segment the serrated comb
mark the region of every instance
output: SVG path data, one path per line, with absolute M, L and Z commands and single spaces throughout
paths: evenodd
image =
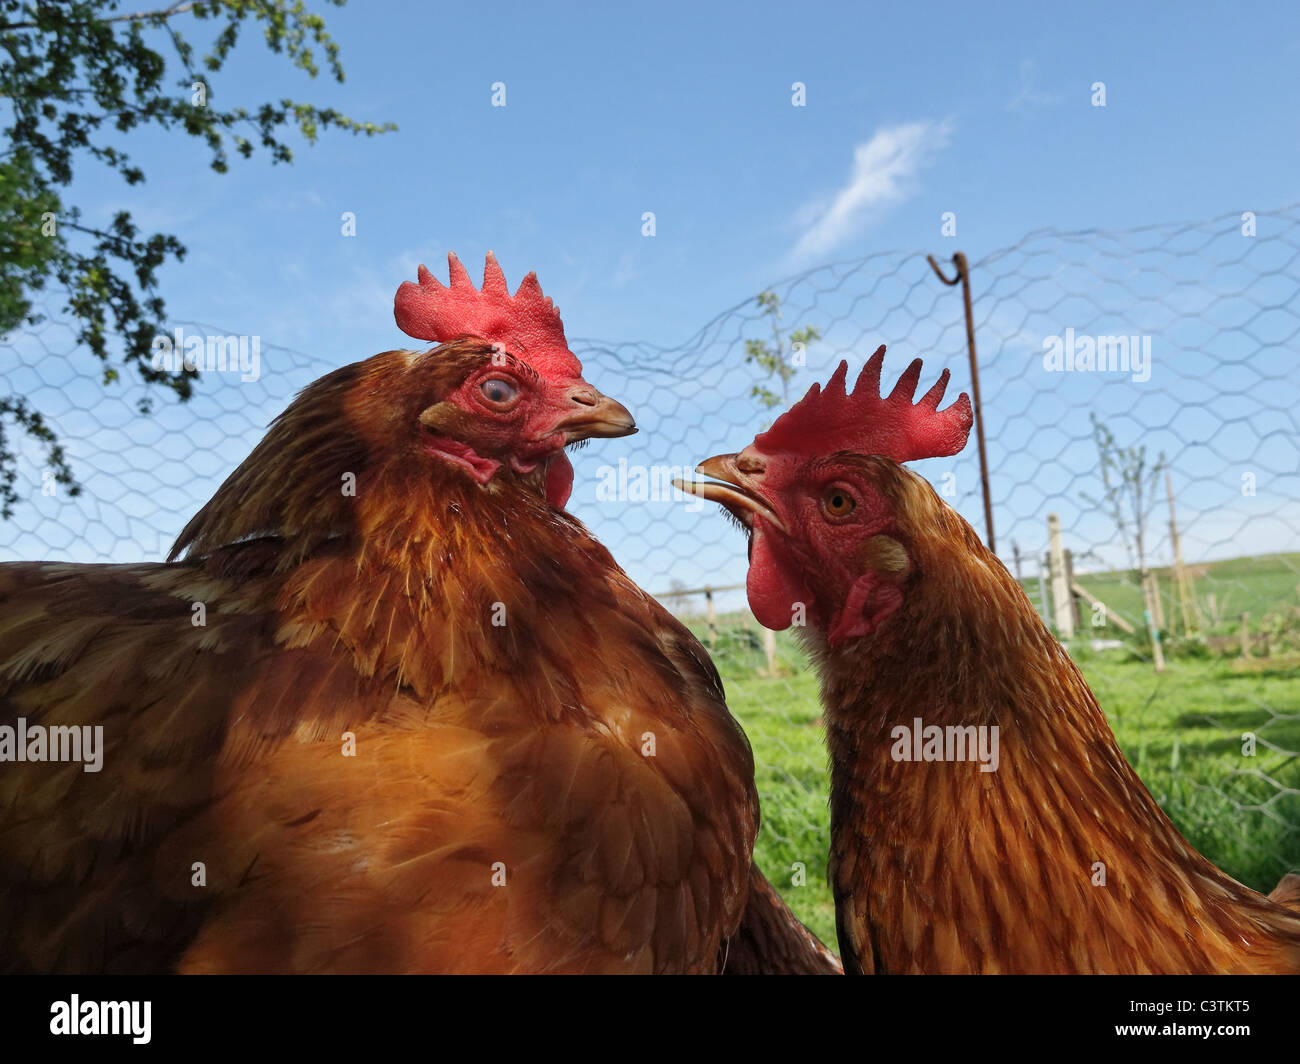
M 453 252 L 449 252 L 449 286 L 442 285 L 423 264 L 418 267 L 418 283 L 402 282 L 394 299 L 394 315 L 399 328 L 412 337 L 442 343 L 462 335 L 472 335 L 503 346 L 510 354 L 520 357 L 545 377 L 562 378 L 581 376 L 581 364 L 568 347 L 559 310 L 543 292 L 534 271 L 528 274 L 511 297 L 502 269 L 491 251 L 487 252 L 482 289 L 475 288 L 465 268 Z
M 887 398 L 881 398 L 880 384 L 885 348 L 883 344 L 865 364 L 851 393 L 846 391 L 848 361 L 842 361 L 824 388 L 818 383 L 766 431 L 757 435 L 752 446 L 764 454 L 822 455 L 841 451 L 883 455 L 899 462 L 956 454 L 966 445 L 973 419 L 969 397 L 963 392 L 947 409 L 939 410 L 951 373 L 945 368 L 937 381 L 917 402 L 913 402 L 923 363 L 918 357 L 908 366 Z

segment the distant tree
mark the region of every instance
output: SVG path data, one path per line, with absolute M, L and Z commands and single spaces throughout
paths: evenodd
M 1153 462 L 1148 459 L 1146 445 L 1120 447 L 1111 430 L 1093 413 L 1089 413 L 1098 450 L 1100 470 L 1104 491 L 1099 499 L 1081 491 L 1082 498 L 1111 519 L 1127 554 L 1129 565 L 1139 579 L 1157 671 L 1163 671 L 1163 657 L 1158 634 L 1160 611 L 1157 592 L 1147 562 L 1147 529 L 1158 495 L 1159 481 L 1168 464 L 1163 451 Z
M 791 356 L 798 345 L 805 347 L 821 338 L 820 330 L 811 325 L 787 331 L 781 327 L 780 298 L 773 291 L 763 291 L 755 298 L 763 316 L 768 320 L 772 335 L 771 341 L 751 339 L 745 341 L 745 363 L 757 365 L 765 374 L 765 378 L 751 388 L 751 394 L 766 410 L 778 406 L 788 408 L 790 404 L 789 383 L 795 374 L 795 368 Z M 780 384 L 779 394 L 767 386 L 774 379 Z
M 336 46 L 321 17 L 308 11 L 303 0 L 197 0 L 129 14 L 117 14 L 118 0 L 0 0 L 0 108 L 9 144 L 0 156 L 0 337 L 43 318 L 33 310 L 33 295 L 55 279 L 67 293 L 65 309 L 75 326 L 77 339 L 103 364 L 103 384 L 119 379 L 114 360 L 184 400 L 192 395 L 194 371 L 157 369 L 152 365 L 151 344 L 167 316 L 156 273 L 168 259 L 183 260 L 186 249 L 173 234 L 142 234 L 127 211 L 119 211 L 105 227 L 83 223 L 80 209 L 65 198 L 78 164 L 90 158 L 119 173 L 128 186 L 144 182 L 145 174 L 119 146 L 124 135 L 141 126 L 174 129 L 205 141 L 214 171 L 227 172 L 229 147 L 242 157 L 252 156 L 257 141 L 275 163 L 292 162 L 292 150 L 280 137 L 292 127 L 310 143 L 330 125 L 367 136 L 397 127 L 353 120 L 337 111 L 284 99 L 252 110 L 214 107 L 214 82 L 247 23 L 261 24 L 265 45 L 313 78 L 318 75 L 317 48 L 336 81 L 345 80 Z M 16 450 L 5 430 L 15 429 L 40 442 L 55 479 L 75 495 L 80 490 L 55 432 L 24 396 L 0 394 L 0 517 L 11 517 L 15 503 Z M 201 59 L 177 27 L 182 15 L 211 23 L 216 36 Z M 150 402 L 144 399 L 139 412 L 149 414 Z
M 669 592 L 665 597 L 664 606 L 671 612 L 677 615 L 683 615 L 688 608 L 690 596 L 683 593 L 687 590 L 684 582 L 679 578 L 674 577 L 669 580 Z

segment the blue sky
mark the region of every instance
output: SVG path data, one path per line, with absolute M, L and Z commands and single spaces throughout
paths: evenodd
M 1113 229 L 1277 207 L 1300 200 L 1300 9 L 1289 3 L 1214 5 L 872 4 L 439 5 L 375 1 L 324 10 L 347 72 L 347 84 L 308 80 L 247 36 L 211 90 L 222 107 L 287 96 L 338 107 L 357 119 L 397 122 L 400 131 L 367 140 L 329 132 L 286 168 L 256 157 L 213 175 L 202 144 L 148 131 L 128 143 L 149 182 L 136 190 L 85 163 L 74 191 L 93 218 L 127 206 L 144 226 L 177 233 L 190 250 L 186 261 L 164 272 L 170 314 L 308 353 L 328 369 L 406 343 L 392 320 L 392 293 L 423 261 L 444 277 L 446 251 L 454 248 L 474 272 L 491 247 L 513 284 L 530 268 L 561 307 L 569 336 L 678 346 L 719 313 L 798 271 L 891 249 L 966 253 L 974 261 L 1038 228 Z M 642 562 L 650 550 L 623 517 L 602 512 L 581 484 L 573 506 L 646 583 L 662 580 L 672 566 Z M 255 442 L 254 435 L 203 476 L 201 498 Z M 608 461 L 639 452 L 621 444 L 592 444 L 578 470 L 589 479 L 598 445 Z M 672 527 L 685 538 L 695 526 L 722 542 L 721 518 L 695 515 Z M 812 360 L 798 387 L 830 371 L 844 344 Z M 750 435 L 701 433 L 699 458 L 725 436 L 738 448 Z M 957 239 L 940 236 L 941 215 L 956 212 Z M 619 396 L 619 383 L 588 368 L 593 384 Z M 356 237 L 339 234 L 343 211 L 356 211 Z M 507 106 L 491 107 L 491 85 L 505 82 Z M 795 81 L 806 83 L 806 107 L 790 105 Z M 1093 107 L 1091 85 L 1105 82 L 1106 107 Z M 653 239 L 641 235 L 645 210 L 657 216 Z M 708 396 L 693 396 L 697 418 L 709 416 Z M 726 563 L 733 578 L 744 572 L 742 558 Z M 728 422 L 744 421 L 731 399 Z M 690 448 L 674 441 L 671 462 Z
M 299 152 L 293 168 L 244 163 L 223 177 L 206 170 L 202 146 L 158 135 L 137 151 L 151 178 L 136 196 L 113 184 L 96 185 L 105 212 L 125 203 L 184 236 L 192 255 L 172 276 L 174 313 L 296 340 L 295 346 L 353 357 L 398 337 L 391 319 L 391 291 L 419 259 L 441 265 L 448 247 L 473 261 L 493 247 L 512 277 L 534 267 L 561 304 L 571 334 L 677 343 L 713 314 L 799 267 L 891 248 L 938 248 L 941 212 L 957 211 L 960 244 L 973 259 L 1038 227 L 1115 228 L 1292 202 L 1300 153 L 1300 13 L 1289 3 L 1230 5 L 873 5 L 656 5 L 652 16 L 621 5 L 440 5 L 369 2 L 327 12 L 349 77 L 344 86 L 313 82 L 265 54 L 251 35 L 213 92 L 224 104 L 290 95 L 338 106 L 357 118 L 397 121 L 401 131 L 368 141 L 335 134 Z M 894 179 L 897 196 L 867 210 L 815 253 L 794 259 L 812 217 L 851 182 L 856 151 L 884 132 L 920 127 L 909 162 Z M 358 237 L 339 237 L 339 214 L 357 211 Z M 1107 108 L 1090 106 L 1090 84 L 1107 84 Z M 656 211 L 657 236 L 641 237 L 641 213 Z M 507 107 L 491 107 L 490 84 L 507 84 Z M 808 84 L 807 107 L 790 106 L 794 81 Z

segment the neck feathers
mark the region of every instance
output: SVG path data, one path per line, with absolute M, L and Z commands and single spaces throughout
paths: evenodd
M 220 548 L 254 538 L 274 537 L 283 542 L 285 566 L 295 564 L 326 540 L 350 534 L 356 527 L 358 495 L 354 482 L 367 474 L 369 463 L 366 441 L 349 419 L 348 399 L 376 360 L 406 354 L 393 352 L 339 369 L 310 384 L 272 424 L 266 436 L 183 529 L 168 558 L 208 556 Z
M 836 649 L 814 648 L 822 658 L 832 766 L 833 877 L 853 950 L 889 971 L 1006 972 L 1206 972 L 1293 970 L 1300 966 L 1300 922 L 1223 874 L 1186 843 L 1129 766 L 1083 677 L 1001 563 L 983 547 L 968 526 L 953 514 L 965 531 L 944 550 L 918 550 L 917 575 L 898 614 L 874 636 Z M 996 770 L 977 754 L 997 746 Z M 917 719 L 931 743 L 917 742 Z

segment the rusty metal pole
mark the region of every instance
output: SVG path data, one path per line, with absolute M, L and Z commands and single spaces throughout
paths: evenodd
M 939 279 L 948 286 L 954 286 L 960 282 L 962 286 L 968 351 L 972 384 L 972 394 L 986 524 L 987 547 L 996 554 L 992 508 L 982 411 L 968 264 L 964 253 L 958 251 L 952 258 L 958 274 L 950 281 L 943 273 L 933 256 L 927 256 L 928 262 Z

